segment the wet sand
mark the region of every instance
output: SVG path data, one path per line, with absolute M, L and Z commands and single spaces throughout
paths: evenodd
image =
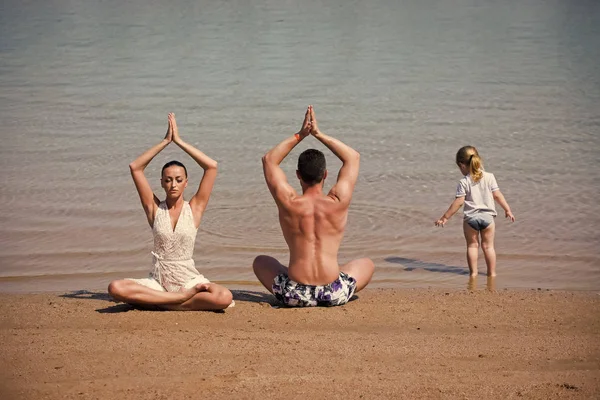
M 0 357 L 4 364 L 0 374 L 0 399 L 106 399 L 238 398 L 242 399 L 387 398 L 465 399 L 470 398 L 586 399 L 600 398 L 600 297 L 597 292 L 565 292 L 541 290 L 499 291 L 367 289 L 346 306 L 329 309 L 275 309 L 273 297 L 258 291 L 235 291 L 236 307 L 225 312 L 161 312 L 137 310 L 126 305 L 112 302 L 104 292 L 79 292 L 62 294 L 0 295 Z

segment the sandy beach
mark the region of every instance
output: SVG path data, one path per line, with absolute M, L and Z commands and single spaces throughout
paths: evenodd
M 328 309 L 287 309 L 271 307 L 277 302 L 263 291 L 235 290 L 236 307 L 225 312 L 163 312 L 139 310 L 111 301 L 105 293 L 84 291 L 60 294 L 0 295 L 0 355 L 4 365 L 0 373 L 0 398 L 5 399 L 80 399 L 271 398 L 276 399 L 357 398 L 425 398 L 429 399 L 466 398 L 588 399 L 600 397 L 600 296 L 595 292 L 564 292 L 543 290 L 501 291 L 367 289 L 346 306 Z
M 5 0 L 0 13 L 0 154 L 2 219 L 0 241 L 0 400 L 79 399 L 125 400 L 154 399 L 600 399 L 600 38 L 600 1 L 494 0 L 462 1 L 207 1 L 81 1 Z M 346 306 L 329 309 L 290 309 L 275 307 L 277 301 L 258 284 L 252 265 L 259 254 L 272 256 L 288 266 L 290 253 L 274 199 L 265 180 L 262 156 L 279 143 L 299 131 L 307 105 L 314 105 L 320 130 L 360 152 L 360 166 L 337 263 L 341 265 L 365 256 L 373 260 L 376 272 L 368 288 Z M 235 307 L 222 312 L 167 312 L 143 310 L 112 301 L 105 291 L 111 279 L 146 278 L 155 265 L 153 236 L 128 165 L 164 139 L 169 112 L 176 113 L 181 138 L 217 162 L 219 171 L 190 256 L 201 275 L 234 290 Z M 464 145 L 475 145 L 515 215 L 514 223 L 507 220 L 502 206 L 496 204 L 497 283 L 487 284 L 485 257 L 479 254 L 479 277 L 470 284 L 461 211 L 442 230 L 433 224 L 455 199 L 457 185 L 463 176 L 454 155 Z M 144 167 L 148 183 L 159 200 L 165 197 L 161 166 L 175 159 L 186 165 L 188 202 L 204 177 L 202 163 L 173 142 Z M 300 141 L 280 165 L 293 189 L 302 190 L 296 175 L 298 156 L 309 147 L 323 151 L 327 160 L 326 193 L 336 184 L 342 160 L 316 137 Z

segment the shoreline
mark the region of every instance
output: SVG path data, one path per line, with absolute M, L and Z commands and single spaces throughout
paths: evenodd
M 462 274 L 454 274 L 442 280 L 436 279 L 436 275 L 424 274 L 416 275 L 412 272 L 398 272 L 398 278 L 388 277 L 384 275 L 377 277 L 377 268 L 374 278 L 368 285 L 367 289 L 393 289 L 402 290 L 419 289 L 464 290 L 545 290 L 600 293 L 600 289 L 593 280 L 586 285 L 581 284 L 573 286 L 566 283 L 559 284 L 555 281 L 520 282 L 513 276 L 500 275 L 494 278 L 489 278 L 484 274 L 479 274 L 475 280 L 470 279 L 466 271 Z M 147 270 L 135 273 L 112 272 L 108 273 L 86 273 L 18 276 L 10 276 L 0 277 L 0 294 L 46 294 L 83 291 L 105 291 L 110 281 L 127 277 L 147 277 Z M 212 282 L 220 284 L 230 289 L 262 290 L 262 286 L 259 281 L 247 274 L 240 280 L 233 280 L 225 278 L 210 279 Z
M 275 298 L 259 288 L 252 290 L 233 290 L 237 306 L 224 312 L 147 312 L 113 301 L 102 291 L 31 294 L 0 294 L 0 356 L 9 367 L 0 371 L 0 392 L 2 399 L 64 398 L 90 399 L 110 396 L 124 399 L 155 398 L 184 398 L 201 395 L 222 398 L 319 398 L 326 391 L 331 398 L 575 398 L 594 398 L 600 396 L 600 294 L 591 292 L 531 290 L 395 289 L 366 289 L 357 294 L 359 298 L 342 307 L 298 309 L 274 308 Z

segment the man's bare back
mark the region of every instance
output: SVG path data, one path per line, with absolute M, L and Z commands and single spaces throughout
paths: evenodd
M 301 130 L 292 137 L 288 138 L 267 153 L 263 158 L 263 168 L 268 187 L 278 207 L 280 224 L 290 251 L 289 269 L 270 256 L 258 256 L 255 260 L 253 266 L 256 275 L 263 285 L 281 300 L 280 291 L 291 298 L 292 305 L 336 305 L 345 303 L 348 299 L 341 299 L 343 290 L 348 297 L 365 287 L 371 279 L 374 269 L 372 261 L 366 258 L 352 261 L 341 268 L 338 263 L 338 253 L 346 225 L 349 206 L 359 170 L 359 153 L 340 141 L 324 134 L 319 130 L 312 106 L 308 107 Z M 299 157 L 297 174 L 303 193 L 299 196 L 288 182 L 279 165 L 297 144 L 310 134 L 333 152 L 343 162 L 336 183 L 326 196 L 323 192 L 323 186 L 327 173 L 324 155 L 319 150 L 311 149 L 305 151 Z M 311 297 L 316 293 L 327 300 L 307 301 L 305 297 Z
M 279 218 L 283 234 L 290 251 L 290 263 L 288 269 L 288 276 L 295 281 L 313 285 L 323 285 L 333 282 L 338 276 L 340 271 L 337 257 L 347 221 L 348 205 L 340 203 L 337 199 L 325 195 L 309 188 L 303 195 L 293 198 L 288 204 L 279 206 Z

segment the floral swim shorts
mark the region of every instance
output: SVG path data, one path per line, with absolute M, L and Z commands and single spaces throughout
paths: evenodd
M 275 277 L 272 287 L 275 297 L 286 306 L 295 307 L 300 307 L 323 306 L 328 307 L 346 304 L 350 299 L 354 293 L 356 286 L 356 279 L 341 271 L 338 278 L 330 284 L 317 286 L 301 284 L 292 280 L 285 274 L 281 274 Z

